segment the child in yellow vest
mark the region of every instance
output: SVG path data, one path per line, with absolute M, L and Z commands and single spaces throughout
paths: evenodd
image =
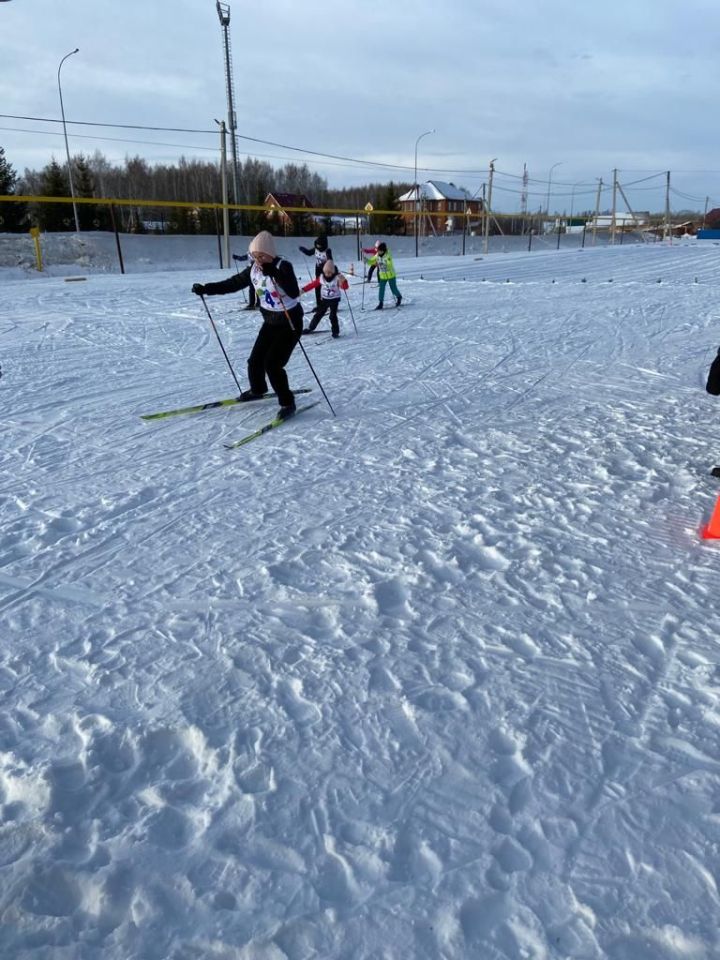
M 371 266 L 376 265 L 379 279 L 379 303 L 374 310 L 382 310 L 386 285 L 389 284 L 392 292 L 396 299 L 396 304 L 398 308 L 403 300 L 396 283 L 396 274 L 391 253 L 384 242 L 380 242 L 377 246 L 376 254 L 366 259 L 366 263 Z

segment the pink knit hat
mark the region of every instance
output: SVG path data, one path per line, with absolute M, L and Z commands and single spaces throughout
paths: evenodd
M 263 253 L 273 257 L 277 257 L 277 253 L 273 236 L 267 231 L 260 231 L 251 242 L 249 248 L 249 253 L 252 255 L 259 253 Z

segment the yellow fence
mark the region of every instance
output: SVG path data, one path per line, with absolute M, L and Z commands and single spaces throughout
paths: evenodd
M 0 202 L 51 203 L 71 203 L 93 205 L 160 208 L 177 208 L 194 210 L 198 209 L 263 212 L 267 213 L 312 214 L 332 215 L 363 218 L 372 215 L 414 216 L 414 213 L 402 213 L 397 210 L 367 209 L 318 207 L 282 207 L 264 204 L 229 204 L 201 201 L 172 201 L 108 198 L 91 198 L 24 195 L 0 195 Z M 447 213 L 436 213 L 432 215 L 448 217 Z
M 283 207 L 271 204 L 224 204 L 220 202 L 151 200 L 135 198 L 83 197 L 67 197 L 32 195 L 0 195 L 0 202 L 44 203 L 53 203 L 117 207 L 182 209 L 194 211 L 207 210 L 264 213 L 271 216 L 275 214 L 292 214 L 331 216 L 362 219 L 374 216 L 386 216 L 399 217 L 411 221 L 415 219 L 454 219 L 460 227 L 463 222 L 484 225 L 487 218 L 499 222 L 522 221 L 535 224 L 546 223 L 561 224 L 580 219 L 581 215 L 570 218 L 563 214 L 545 214 L 541 212 L 507 213 L 496 211 L 445 210 L 435 211 L 424 208 L 417 210 L 407 207 L 400 210 L 375 209 L 369 203 L 363 208 L 309 207 Z M 664 217 L 657 217 L 648 223 L 631 225 L 616 221 L 616 229 L 619 233 L 624 229 L 651 228 L 665 222 Z M 667 225 L 672 226 L 672 217 Z

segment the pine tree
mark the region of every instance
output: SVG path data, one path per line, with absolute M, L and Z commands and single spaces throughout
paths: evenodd
M 95 194 L 95 181 L 88 160 L 81 154 L 73 159 L 75 197 L 82 198 L 93 198 Z M 105 212 L 104 217 L 96 204 L 77 204 L 78 216 L 81 230 L 107 229 L 109 224 L 109 215 Z
M 396 235 L 403 232 L 403 220 L 399 212 L 398 199 L 399 194 L 396 186 L 392 181 L 382 189 L 376 197 L 375 207 L 378 209 L 398 212 L 393 214 L 378 214 L 373 216 L 376 232 L 387 235 Z
M 197 233 L 197 228 L 194 211 L 186 207 L 177 207 L 172 209 L 171 219 L 168 223 L 168 233 L 175 234 L 189 235 Z
M 222 218 L 221 213 L 215 209 L 200 208 L 197 212 L 197 232 L 201 234 L 215 234 L 222 231 Z
M 0 231 L 9 232 L 18 232 L 24 229 L 26 214 L 26 207 L 24 203 L 7 201 L 0 204 Z M 0 195 L 15 195 L 18 178 L 10 163 L 6 160 L 4 148 L 0 147 Z
M 39 224 L 44 231 L 64 231 L 74 228 L 73 213 L 71 204 L 51 203 L 39 203 L 36 210 Z M 69 186 L 66 173 L 54 158 L 41 172 L 40 179 L 40 189 L 43 196 L 52 197 L 65 197 L 69 195 Z

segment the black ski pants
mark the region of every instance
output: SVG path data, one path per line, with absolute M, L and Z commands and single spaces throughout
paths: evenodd
M 263 311 L 264 321 L 258 333 L 247 363 L 250 388 L 257 393 L 268 393 L 267 380 L 276 394 L 280 406 L 292 405 L 294 394 L 290 389 L 285 367 L 301 335 L 303 320 L 302 306 L 298 305 L 288 312 L 292 322 L 291 326 L 286 315 L 271 315 L 272 321 L 268 319 L 265 311 Z
M 332 334 L 339 335 L 339 326 L 338 317 L 339 299 L 321 299 L 320 305 L 316 310 L 308 329 L 313 332 L 321 320 L 329 310 L 330 319 Z

